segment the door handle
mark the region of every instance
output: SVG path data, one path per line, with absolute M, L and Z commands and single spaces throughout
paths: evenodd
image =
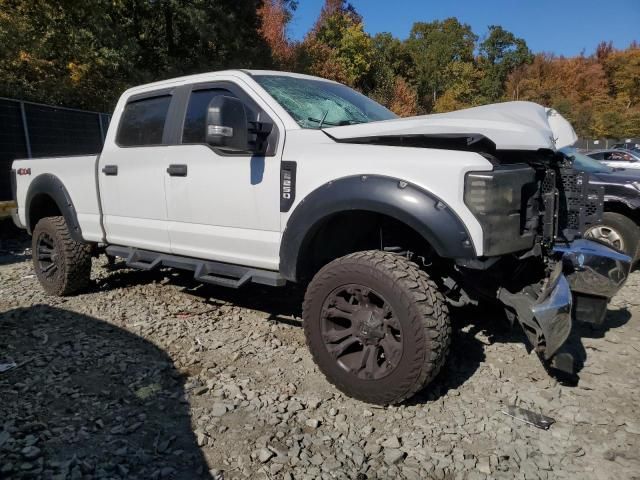
M 186 177 L 187 175 L 187 165 L 181 164 L 172 164 L 166 170 L 169 175 L 172 176 Z
M 118 166 L 116 165 L 105 165 L 102 170 L 103 173 L 108 176 L 114 176 L 118 174 Z

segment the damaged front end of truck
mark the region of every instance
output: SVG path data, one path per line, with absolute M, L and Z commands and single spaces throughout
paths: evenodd
M 495 164 L 491 172 L 472 172 L 467 175 L 464 201 L 482 225 L 484 234 L 484 258 L 471 262 L 457 261 L 455 277 L 466 291 L 474 291 L 486 296 L 494 294 L 506 308 L 510 318 L 519 322 L 533 348 L 544 362 L 553 368 L 570 375 L 575 374 L 576 356 L 565 346 L 575 321 L 599 325 L 604 321 L 608 302 L 624 284 L 631 267 L 630 257 L 606 245 L 582 238 L 582 232 L 601 221 L 604 196 L 603 188 L 590 185 L 587 173 L 575 170 L 570 159 L 561 153 L 549 150 L 540 150 L 536 152 L 495 152 L 487 157 Z M 478 285 L 478 271 L 483 272 L 483 282 Z M 485 282 L 490 277 L 494 282 Z
M 609 301 L 623 285 L 631 269 L 631 258 L 606 245 L 581 238 L 584 231 L 601 221 L 604 199 L 604 188 L 590 185 L 588 173 L 574 169 L 572 160 L 557 149 L 576 143 L 577 137 L 571 125 L 557 112 L 529 102 L 507 102 L 448 113 L 327 129 L 326 133 L 339 142 L 405 147 L 470 151 L 478 153 L 491 163 L 493 169 L 465 173 L 464 202 L 481 225 L 483 236 L 482 255 L 475 258 L 457 258 L 452 263 L 443 262 L 439 272 L 449 302 L 457 306 L 489 299 L 501 302 L 511 320 L 520 322 L 532 346 L 546 364 L 568 374 L 574 374 L 575 359 L 565 346 L 575 322 L 585 322 L 597 325 L 603 323 Z

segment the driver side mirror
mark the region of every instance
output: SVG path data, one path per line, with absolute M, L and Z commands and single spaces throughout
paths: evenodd
M 206 134 L 206 143 L 212 146 L 235 152 L 247 152 L 249 148 L 248 142 L 249 124 L 244 106 L 242 102 L 236 98 L 224 95 L 215 96 L 210 102 L 207 111 Z

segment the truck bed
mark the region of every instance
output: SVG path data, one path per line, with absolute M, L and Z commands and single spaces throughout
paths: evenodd
M 83 155 L 79 156 L 53 157 L 17 160 L 11 166 L 17 172 L 16 179 L 16 198 L 18 206 L 18 217 L 21 225 L 27 225 L 25 208 L 29 184 L 32 179 L 42 174 L 48 174 L 58 177 L 64 185 L 73 201 L 79 222 L 82 227 L 82 236 L 86 241 L 102 241 L 102 231 L 100 221 L 100 212 L 96 182 L 96 175 L 97 155 Z

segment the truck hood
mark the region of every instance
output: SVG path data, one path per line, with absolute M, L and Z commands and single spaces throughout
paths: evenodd
M 570 123 L 554 110 L 531 102 L 518 101 L 493 104 L 446 113 L 419 116 L 367 123 L 327 128 L 322 131 L 337 141 L 353 141 L 373 143 L 377 140 L 383 141 L 390 138 L 425 137 L 482 136 L 493 142 L 497 150 L 518 150 L 557 149 L 574 144 L 578 138 Z

